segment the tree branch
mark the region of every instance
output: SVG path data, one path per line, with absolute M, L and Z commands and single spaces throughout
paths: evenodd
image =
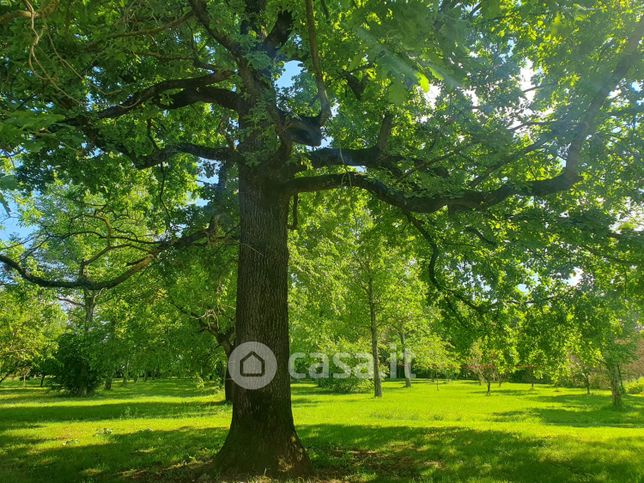
M 160 95 L 167 91 L 177 89 L 185 89 L 182 92 L 188 91 L 193 92 L 202 87 L 210 85 L 228 79 L 232 76 L 232 71 L 222 70 L 207 75 L 193 78 L 165 80 L 131 95 L 122 103 L 118 105 L 110 107 L 96 113 L 89 113 L 86 115 L 95 115 L 98 119 L 117 118 L 132 111 L 144 102 L 150 100 L 155 100 L 158 105 Z M 75 125 L 80 118 L 78 117 L 66 120 L 65 123 Z M 222 91 L 229 92 L 232 96 L 235 93 L 221 89 Z M 196 99 L 195 102 L 202 99 Z
M 452 213 L 469 210 L 483 210 L 502 202 L 513 195 L 528 196 L 544 196 L 564 191 L 580 180 L 578 165 L 583 144 L 591 132 L 601 107 L 610 93 L 627 72 L 638 54 L 638 46 L 644 30 L 644 16 L 639 22 L 636 30 L 630 38 L 613 72 L 607 77 L 593 97 L 575 131 L 567 153 L 566 165 L 562 173 L 550 179 L 528 181 L 518 184 L 507 183 L 495 190 L 487 191 L 463 190 L 458 193 L 445 193 L 428 196 L 420 196 L 413 194 L 406 194 L 388 186 L 377 180 L 358 173 L 332 174 L 297 178 L 288 183 L 288 187 L 293 193 L 316 191 L 355 186 L 367 190 L 379 199 L 404 210 L 422 213 L 431 213 L 447 206 Z M 374 167 L 384 167 L 404 158 L 377 156 L 381 151 L 377 147 L 358 150 L 345 150 L 334 148 L 326 148 L 314 151 L 308 154 L 315 167 L 343 165 Z
M 129 268 L 111 279 L 99 280 L 93 280 L 81 274 L 77 279 L 49 279 L 36 274 L 26 267 L 10 257 L 0 254 L 0 261 L 6 269 L 12 270 L 25 280 L 45 288 L 81 288 L 89 290 L 97 290 L 113 288 L 122 283 L 151 265 L 161 254 L 168 250 L 188 247 L 203 239 L 208 238 L 209 234 L 207 230 L 200 230 L 176 239 L 159 243 L 157 247 L 153 249 L 143 258 L 129 264 Z
M 211 147 L 187 143 L 180 143 L 159 149 L 148 155 L 138 155 L 119 141 L 105 138 L 97 128 L 88 123 L 84 125 L 79 125 L 80 128 L 95 146 L 106 152 L 115 151 L 120 153 L 131 159 L 137 169 L 145 169 L 159 165 L 169 160 L 176 155 L 182 153 L 191 154 L 203 158 L 220 161 L 231 159 L 233 155 L 229 147 Z
M 214 103 L 234 111 L 240 110 L 241 100 L 239 95 L 229 90 L 210 86 L 204 86 L 192 89 L 185 89 L 177 93 L 170 96 L 171 103 L 162 103 L 161 99 L 157 99 L 155 103 L 159 106 L 165 109 L 176 109 L 199 102 Z
M 239 57 L 241 54 L 241 47 L 231 39 L 221 30 L 213 26 L 204 0 L 189 0 L 196 17 L 209 35 L 227 50 L 235 57 Z
M 432 252 L 428 266 L 428 272 L 431 283 L 439 290 L 453 296 L 471 308 L 480 313 L 484 312 L 484 308 L 475 303 L 466 296 L 454 290 L 447 288 L 439 281 L 436 273 L 436 269 L 439 253 L 438 246 L 434 238 L 418 219 L 408 212 L 403 211 L 406 217 L 414 227 L 420 233 L 430 246 Z
M 313 0 L 305 0 L 306 4 L 306 14 L 311 60 L 316 81 L 321 109 L 320 113 L 318 117 L 319 125 L 322 126 L 331 116 L 331 108 L 329 100 L 327 96 L 321 65 L 319 57 L 313 5 Z
M 267 54 L 273 58 L 275 57 L 281 48 L 288 40 L 292 32 L 293 24 L 293 19 L 292 15 L 289 11 L 283 10 L 278 13 L 276 21 L 271 31 L 263 42 L 263 48 Z

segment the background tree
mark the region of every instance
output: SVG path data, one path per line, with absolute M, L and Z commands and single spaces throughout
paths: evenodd
M 25 377 L 33 370 L 37 370 L 41 360 L 46 359 L 55 348 L 55 340 L 64 327 L 64 319 L 62 311 L 53 297 L 42 289 L 19 282 L 0 284 L 0 383 L 12 375 L 21 375 Z

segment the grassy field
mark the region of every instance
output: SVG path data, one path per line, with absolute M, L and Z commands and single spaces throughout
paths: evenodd
M 383 400 L 375 400 L 369 394 L 331 395 L 306 384 L 294 385 L 294 414 L 298 430 L 315 464 L 318 480 L 383 481 L 471 480 L 476 481 L 641 481 L 644 477 L 644 396 L 626 396 L 626 410 L 612 411 L 608 392 L 598 391 L 589 397 L 579 390 L 512 384 L 495 387 L 490 398 L 478 383 L 464 382 L 437 385 L 418 380 L 410 390 L 395 382 L 385 383 Z M 0 387 L 0 482 L 24 482 L 211 480 L 213 472 L 210 461 L 224 439 L 232 410 L 222 402 L 222 394 L 213 388 L 197 389 L 191 381 L 164 381 L 119 385 L 90 399 L 66 398 L 39 387 L 5 381 Z

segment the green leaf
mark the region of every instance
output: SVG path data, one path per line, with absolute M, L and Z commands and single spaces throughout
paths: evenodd
M 430 64 L 428 64 L 428 68 L 433 76 L 437 79 L 441 81 L 445 79 L 445 75 L 441 72 L 437 66 Z
M 403 83 L 394 80 L 391 84 L 389 89 L 388 96 L 390 102 L 396 105 L 402 105 L 406 100 L 408 95 L 408 91 L 406 87 Z
M 501 14 L 501 9 L 500 0 L 483 0 L 481 4 L 482 14 L 486 19 L 491 19 L 499 17 Z
M 423 92 L 428 92 L 430 89 L 430 84 L 429 79 L 425 75 L 421 73 L 417 73 L 418 82 Z
M 16 177 L 12 175 L 3 175 L 5 176 L 0 176 L 0 189 L 4 189 L 9 190 L 17 189 L 18 185 Z
M 551 25 L 550 26 L 550 31 L 552 35 L 557 36 L 561 32 L 563 25 L 563 17 L 561 13 L 557 13 Z

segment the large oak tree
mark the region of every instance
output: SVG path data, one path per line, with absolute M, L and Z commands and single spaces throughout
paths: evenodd
M 152 239 L 146 254 L 109 278 L 49 277 L 46 267 L 0 253 L 0 261 L 29 280 L 50 287 L 97 289 L 114 286 L 153 263 L 163 252 L 219 237 L 226 221 L 219 207 L 225 194 L 237 197 L 239 212 L 239 243 L 236 343 L 257 340 L 272 348 L 279 362 L 276 378 L 262 390 L 235 389 L 232 426 L 217 461 L 222 472 L 307 474 L 311 464 L 293 426 L 288 370 L 288 224 L 301 193 L 340 188 L 358 188 L 393 206 L 424 234 L 431 252 L 430 271 L 434 282 L 438 249 L 431 228 L 439 226 L 483 240 L 505 221 L 538 211 L 546 229 L 586 203 L 598 204 L 608 218 L 621 215 L 636 198 L 641 72 L 640 41 L 644 27 L 638 2 L 627 0 L 576 1 L 446 0 L 381 1 L 377 0 L 183 0 L 135 2 L 86 0 L 13 1 L 0 7 L 0 95 L 2 150 L 6 171 L 15 170 L 22 187 L 36 191 L 60 181 L 109 195 L 145 175 L 170 221 L 165 233 Z M 202 192 L 207 203 L 181 209 L 166 205 L 198 175 L 206 176 L 213 187 Z M 292 83 L 278 82 L 286 64 L 292 70 L 296 62 L 298 72 Z

